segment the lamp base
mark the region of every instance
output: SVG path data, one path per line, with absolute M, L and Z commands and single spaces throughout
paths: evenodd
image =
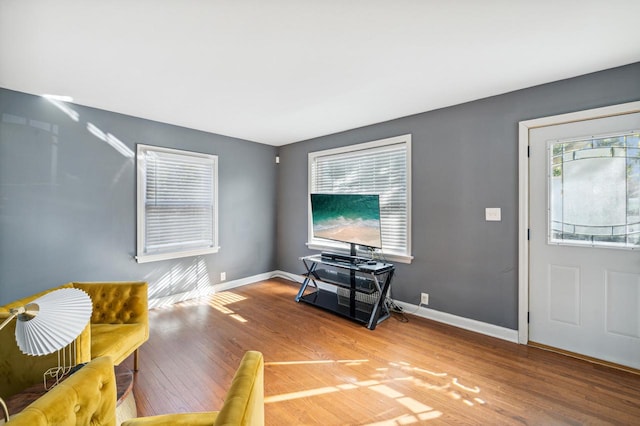
M 65 348 L 58 350 L 58 366 L 50 368 L 44 372 L 43 381 L 45 390 L 49 390 L 55 386 L 77 366 L 76 361 L 76 342 L 75 340 Z

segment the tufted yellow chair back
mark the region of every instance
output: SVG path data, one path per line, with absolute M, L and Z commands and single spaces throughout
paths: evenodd
M 80 283 L 79 282 L 70 283 L 73 287 L 78 288 L 88 293 L 92 300 L 93 308 L 91 323 L 108 324 L 128 324 L 139 323 L 147 320 L 148 310 L 147 297 L 147 283 L 143 282 L 120 282 L 116 283 L 86 282 Z
M 91 358 L 107 355 L 111 356 L 114 364 L 118 365 L 133 352 L 134 354 L 134 370 L 138 370 L 138 352 L 137 348 L 149 338 L 148 309 L 148 284 L 144 282 L 72 282 L 73 287 L 83 290 L 88 293 L 92 300 L 93 308 L 91 320 Z
M 97 426 L 101 425 L 110 426 L 116 426 L 116 384 L 113 363 L 108 356 L 95 359 L 81 368 L 75 373 L 28 406 L 21 412 L 10 418 L 6 426 L 37 426 L 52 425 L 65 426 L 88 425 Z

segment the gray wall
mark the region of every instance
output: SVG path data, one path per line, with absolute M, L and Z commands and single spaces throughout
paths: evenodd
M 418 305 L 421 291 L 431 294 L 429 308 L 517 330 L 518 267 L 518 121 L 632 101 L 640 100 L 640 62 L 631 65 L 369 126 L 281 147 L 278 181 L 278 265 L 281 270 L 300 273 L 303 269 L 298 256 L 314 253 L 305 247 L 307 235 L 307 156 L 309 152 L 385 138 L 408 133 L 412 133 L 412 200 L 413 204 L 412 235 L 414 261 L 410 264 L 397 264 L 397 273 L 392 286 L 392 295 L 395 299 Z M 485 222 L 484 211 L 488 207 L 502 207 L 502 222 Z
M 225 271 L 230 281 L 278 269 L 302 273 L 299 256 L 314 253 L 306 248 L 307 152 L 370 141 L 407 133 L 413 134 L 413 264 L 398 264 L 392 297 L 417 305 L 420 292 L 428 292 L 433 309 L 513 329 L 517 328 L 517 176 L 517 123 L 522 120 L 625 102 L 640 99 L 640 62 L 636 64 L 425 113 L 277 148 L 70 104 L 79 117 L 77 121 L 41 97 L 0 89 L 0 304 L 70 281 L 100 280 L 148 280 L 153 296 L 169 295 L 219 282 L 220 272 Z M 135 263 L 135 164 L 86 130 L 88 122 L 123 141 L 133 151 L 137 142 L 219 155 L 220 252 L 214 255 L 145 264 Z M 484 222 L 485 207 L 502 207 L 502 222 Z M 280 154 L 281 164 L 274 165 L 274 155 Z
M 227 272 L 227 281 L 275 270 L 276 265 L 275 250 L 277 169 L 275 163 L 276 148 L 268 146 L 71 104 L 69 106 L 78 117 L 78 122 L 43 98 L 0 88 L 0 304 L 70 281 L 145 280 L 149 282 L 151 297 L 157 297 L 217 284 L 222 271 Z M 200 257 L 140 264 L 134 261 L 136 242 L 135 177 L 134 160 L 124 156 L 87 130 L 89 122 L 104 133 L 111 133 L 135 153 L 135 143 L 142 143 L 219 155 L 219 253 Z

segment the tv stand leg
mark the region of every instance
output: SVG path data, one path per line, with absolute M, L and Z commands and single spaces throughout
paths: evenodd
M 391 269 L 387 274 L 387 275 L 382 286 L 378 300 L 375 304 L 372 311 L 367 328 L 371 330 L 374 330 L 378 323 L 382 310 L 385 309 L 384 306 L 385 299 L 392 279 L 394 274 L 394 269 Z
M 349 301 L 350 313 L 351 317 L 355 317 L 356 315 L 356 274 L 355 270 L 351 270 L 350 273 L 350 286 Z
M 312 281 L 312 277 L 318 265 L 318 263 L 312 261 L 310 266 L 306 260 L 302 260 L 307 270 L 307 273 L 302 285 L 301 286 L 299 291 L 295 298 L 295 302 L 299 302 L 305 291 L 310 281 Z

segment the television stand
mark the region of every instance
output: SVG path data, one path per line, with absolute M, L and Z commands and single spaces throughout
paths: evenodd
M 329 311 L 349 319 L 362 323 L 370 330 L 374 330 L 377 325 L 389 317 L 390 313 L 385 301 L 395 270 L 393 264 L 378 262 L 371 264 L 361 258 L 355 259 L 351 256 L 332 258 L 320 254 L 301 258 L 306 270 L 304 274 L 304 280 L 295 299 L 296 302 L 304 302 Z

